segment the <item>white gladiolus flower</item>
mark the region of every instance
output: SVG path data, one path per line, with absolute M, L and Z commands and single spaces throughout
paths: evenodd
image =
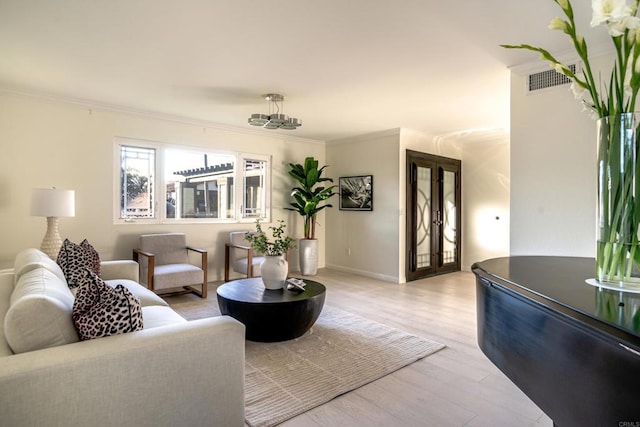
M 565 31 L 567 27 L 567 23 L 562 19 L 559 17 L 555 17 L 550 23 L 548 28 L 552 30 L 558 30 Z
M 640 18 L 633 16 L 629 16 L 621 19 L 621 20 L 609 22 L 607 25 L 609 33 L 612 37 L 618 37 L 624 35 L 625 30 L 634 30 L 640 26 Z
M 623 19 L 626 29 L 633 30 L 640 28 L 640 18 L 639 18 L 635 16 L 630 16 Z
M 555 69 L 555 71 L 564 75 L 567 76 L 567 71 L 571 72 L 570 71 L 566 66 L 560 63 L 553 63 L 552 62 L 551 67 Z
M 587 112 L 590 118 L 590 119 L 594 120 L 594 121 L 599 119 L 600 118 L 597 112 L 591 107 L 586 104 L 583 104 L 582 112 Z
M 588 91 L 582 86 L 578 84 L 574 81 L 573 80 L 570 86 L 570 90 L 573 94 L 576 100 L 580 100 L 581 101 L 585 99 L 588 94 Z
M 591 25 L 593 27 L 597 26 L 603 23 L 607 23 L 616 22 L 622 20 L 623 18 L 631 16 L 632 12 L 632 8 L 626 4 L 626 0 L 593 0 L 592 3 L 593 15 Z

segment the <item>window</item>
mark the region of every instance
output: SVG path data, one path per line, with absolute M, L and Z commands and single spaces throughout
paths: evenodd
M 164 183 L 166 191 L 166 217 L 178 219 L 196 218 L 205 219 L 221 219 L 234 218 L 234 196 L 233 192 L 236 160 L 235 155 L 226 155 L 193 151 L 177 148 L 166 148 L 165 153 L 165 159 L 164 163 L 165 177 Z
M 266 188 L 267 168 L 268 164 L 266 160 L 248 159 L 245 158 L 243 162 L 244 164 L 244 172 L 243 201 L 242 216 L 245 218 L 259 218 L 266 217 L 266 199 L 264 196 L 266 192 Z
M 117 146 L 120 173 L 117 197 L 121 201 L 116 222 L 225 222 L 249 220 L 264 218 L 268 221 L 270 188 L 269 175 L 270 165 L 269 156 L 250 155 L 235 153 L 210 152 L 186 147 L 165 146 L 141 141 L 118 141 Z
M 154 178 L 155 176 L 155 149 L 143 147 L 135 147 L 123 145 L 120 150 L 120 194 L 119 198 L 120 206 L 120 218 L 155 218 Z

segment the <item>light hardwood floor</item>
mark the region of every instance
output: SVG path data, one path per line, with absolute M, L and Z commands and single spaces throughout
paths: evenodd
M 322 283 L 328 288 L 325 303 L 399 329 L 445 344 L 446 348 L 432 355 L 283 423 L 282 427 L 333 426 L 484 426 L 490 427 L 538 426 L 552 426 L 552 421 L 488 360 L 479 349 L 476 339 L 475 279 L 471 272 L 460 272 L 420 280 L 400 285 L 322 268 L 313 279 Z M 210 298 L 215 298 L 215 284 L 210 286 Z

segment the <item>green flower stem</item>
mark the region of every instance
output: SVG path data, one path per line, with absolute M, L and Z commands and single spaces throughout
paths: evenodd
M 600 238 L 597 255 L 597 272 L 599 280 L 614 281 L 630 281 L 640 256 L 638 252 L 638 228 L 640 224 L 638 208 L 638 199 L 634 176 L 637 171 L 636 152 L 635 148 L 636 140 L 632 134 L 634 129 L 627 126 L 631 123 L 636 126 L 631 114 L 624 116 L 619 115 L 602 120 L 609 120 L 608 124 L 601 123 L 599 155 L 601 181 L 599 190 L 600 204 Z

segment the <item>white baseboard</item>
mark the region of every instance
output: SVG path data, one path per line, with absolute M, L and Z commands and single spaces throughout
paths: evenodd
M 380 274 L 374 273 L 367 271 L 336 265 L 328 264 L 324 266 L 328 269 L 330 269 L 344 272 L 363 276 L 368 277 L 379 280 L 392 283 L 399 284 L 399 279 L 398 277 Z

